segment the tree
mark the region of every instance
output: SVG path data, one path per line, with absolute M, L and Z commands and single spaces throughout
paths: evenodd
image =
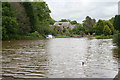
M 58 22 L 67 22 L 71 20 L 66 19 L 62 19 Z
M 113 24 L 109 21 L 104 21 L 106 26 L 107 24 L 110 29 L 111 31 L 111 35 L 112 33 L 113 35 L 115 30 Z
M 112 17 L 112 18 L 108 20 L 113 24 L 114 23 L 115 17 Z
M 120 33 L 120 15 L 116 15 L 114 21 L 113 25 L 116 30 L 119 30 Z
M 120 33 L 116 34 L 115 34 L 113 38 L 113 42 L 117 44 L 118 47 L 120 47 Z
M 83 28 L 82 25 L 78 25 L 80 26 L 73 29 L 72 30 L 73 34 L 78 34 L 79 35 L 84 32 L 85 32 L 84 26 Z
M 31 31 L 31 27 L 29 19 L 29 17 L 28 17 L 24 7 L 18 2 L 12 2 L 11 5 L 12 9 L 14 10 L 17 21 L 18 22 L 19 34 L 24 35 L 30 32 Z
M 5 2 L 3 3 L 2 4 L 2 11 L 3 9 L 2 14 L 3 14 L 2 17 L 2 33 L 3 37 L 1 38 L 4 40 L 11 39 L 15 38 L 14 39 L 18 37 L 17 34 L 18 36 L 18 25 L 15 15 L 14 11 L 11 9 L 11 6 L 9 2 Z
M 77 24 L 77 21 L 75 20 L 73 21 L 71 21 L 71 23 L 72 25 Z
M 49 14 L 51 11 L 49 9 L 47 4 L 43 1 L 44 2 L 3 2 L 2 5 L 2 20 L 3 18 L 2 25 L 3 23 L 2 27 L 3 33 L 2 31 L 3 35 L 3 40 L 16 39 L 18 39 L 19 35 L 21 37 L 23 37 L 28 34 L 30 33 L 34 33 L 36 31 L 40 33 L 41 35 L 48 34 L 50 33 L 50 29 L 49 24 L 53 24 L 52 19 Z
M 30 3 L 32 2 L 28 2 L 26 3 L 22 3 L 25 8 L 28 15 L 29 16 L 32 27 L 32 32 L 37 31 L 41 34 L 48 34 L 50 32 L 49 25 L 49 21 L 50 17 L 49 13 L 51 12 L 48 7 L 48 5 L 44 2 L 34 2 Z
M 88 15 L 85 20 L 83 22 L 83 27 L 84 27 L 86 31 L 86 35 L 88 33 L 93 33 L 92 29 L 96 22 L 96 20 L 95 19 L 91 19 Z
M 110 35 L 112 33 L 108 25 L 105 25 L 103 31 L 104 35 Z
M 95 28 L 95 33 L 98 35 L 103 34 L 104 25 L 104 21 L 102 20 L 100 20 L 96 23 Z
M 48 18 L 48 22 L 51 26 L 52 25 L 57 21 L 53 20 L 50 16 L 49 20 Z

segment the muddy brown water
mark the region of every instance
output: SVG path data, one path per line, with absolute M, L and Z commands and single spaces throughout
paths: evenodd
M 23 40 L 7 41 L 3 41 L 2 44 L 2 76 L 5 78 L 114 78 L 118 72 L 118 57 L 116 53 L 115 54 L 114 49 L 116 46 L 112 43 L 112 39 L 100 39 L 76 38 L 54 38 L 56 39 L 44 40 Z

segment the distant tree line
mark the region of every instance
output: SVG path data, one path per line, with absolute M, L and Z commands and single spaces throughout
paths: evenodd
M 87 34 L 92 35 L 94 33 L 97 35 L 104 35 L 105 36 L 114 35 L 114 39 L 113 39 L 115 43 L 119 46 L 120 46 L 120 15 L 115 15 L 117 16 L 110 18 L 112 19 L 106 20 L 101 20 L 101 19 L 96 22 L 96 20 L 91 18 L 91 17 L 88 16 L 84 19 L 86 20 L 83 20 L 82 24 L 78 23 L 77 22 L 76 20 L 72 21 L 68 19 L 60 19 L 62 20 L 58 22 L 66 22 L 70 21 L 72 25 L 77 25 L 79 26 L 69 31 L 71 32 L 68 33 L 72 34 L 83 35 L 89 35 Z

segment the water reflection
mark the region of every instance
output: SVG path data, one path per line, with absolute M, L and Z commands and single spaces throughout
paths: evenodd
M 3 77 L 7 77 L 20 78 L 34 78 L 47 77 L 46 74 L 48 69 L 47 65 L 48 67 L 48 58 L 47 58 L 48 56 L 46 50 L 46 42 L 48 41 L 44 40 L 19 40 L 21 41 L 16 41 L 6 42 L 8 41 L 3 42 L 3 70 L 4 74 L 3 72 Z
M 114 50 L 115 46 L 114 47 L 111 39 L 98 39 L 78 38 L 70 38 L 66 39 L 62 38 L 63 39 L 58 38 L 57 39 L 45 40 L 23 40 L 13 41 L 7 42 L 9 41 L 3 41 L 3 67 L 3 77 L 23 78 L 114 78 L 118 71 L 118 57 L 114 55 L 113 48 Z M 82 65 L 82 62 L 84 62 L 84 65 Z

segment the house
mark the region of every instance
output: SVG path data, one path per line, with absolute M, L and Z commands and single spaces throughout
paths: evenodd
M 54 26 L 58 26 L 62 28 L 68 28 L 72 29 L 76 27 L 77 27 L 77 25 L 73 25 L 69 22 L 56 22 L 55 21 Z

